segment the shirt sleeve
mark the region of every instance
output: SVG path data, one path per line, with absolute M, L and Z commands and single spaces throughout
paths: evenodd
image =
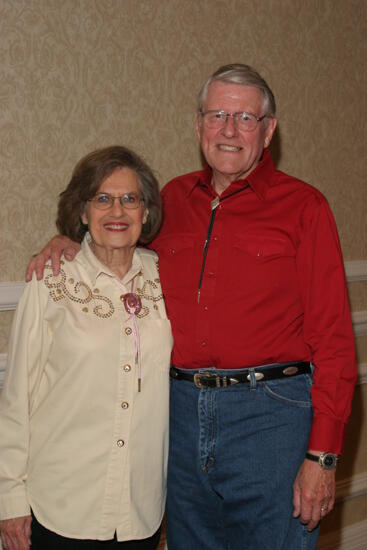
M 309 441 L 309 449 L 332 452 L 341 454 L 346 424 L 350 414 L 353 393 L 357 375 L 354 339 L 341 248 L 333 215 L 326 200 L 322 196 L 314 198 L 313 203 L 305 206 L 301 241 L 297 255 L 297 265 L 299 281 L 304 307 L 304 338 L 311 351 L 311 355 L 314 366 L 312 397 L 314 416 Z
M 46 335 L 44 328 L 44 312 L 46 305 L 47 295 L 45 291 L 41 297 L 42 283 L 37 282 L 34 276 L 33 281 L 27 284 L 21 297 L 14 317 L 9 344 L 7 367 L 4 384 L 0 397 L 0 519 L 7 519 L 31 514 L 27 498 L 26 485 L 29 442 L 29 421 L 32 404 L 40 382 Z

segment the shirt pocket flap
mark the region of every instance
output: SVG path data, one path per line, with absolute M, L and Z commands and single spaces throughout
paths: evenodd
M 194 244 L 194 237 L 192 234 L 182 233 L 176 233 L 163 237 L 159 238 L 155 248 L 160 258 L 163 255 L 175 256 L 177 254 L 193 248 Z
M 238 248 L 258 261 L 267 261 L 281 257 L 294 257 L 296 252 L 292 243 L 287 239 L 280 237 L 253 235 L 236 235 L 234 241 L 234 246 Z

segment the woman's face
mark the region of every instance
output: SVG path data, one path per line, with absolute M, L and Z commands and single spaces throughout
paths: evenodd
M 82 220 L 84 224 L 88 224 L 90 233 L 95 247 L 97 248 L 110 250 L 117 249 L 130 249 L 135 247 L 141 233 L 142 225 L 145 221 L 147 212 L 142 201 L 137 209 L 128 209 L 120 204 L 120 200 L 116 199 L 112 206 L 105 210 L 97 208 L 94 201 L 88 201 L 82 216 Z M 119 197 L 126 194 L 134 194 L 140 197 L 141 195 L 139 182 L 137 174 L 129 168 L 124 167 L 117 169 L 103 181 L 99 188 L 97 193 L 106 193 L 115 197 Z

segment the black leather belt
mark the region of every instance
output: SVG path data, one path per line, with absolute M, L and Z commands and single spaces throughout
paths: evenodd
M 246 372 L 239 373 L 231 376 L 222 375 L 218 375 L 214 369 L 203 371 L 198 371 L 194 373 L 185 372 L 183 369 L 179 370 L 173 364 L 170 368 L 170 377 L 176 380 L 181 380 L 193 382 L 198 389 L 209 387 L 223 388 L 240 383 L 251 383 L 251 375 L 258 381 L 264 381 L 297 376 L 303 374 L 311 373 L 311 367 L 309 362 L 294 361 L 296 362 L 278 363 L 271 365 L 264 365 L 246 369 Z

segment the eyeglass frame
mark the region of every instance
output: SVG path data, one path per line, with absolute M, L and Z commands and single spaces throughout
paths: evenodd
M 251 129 L 247 129 L 247 130 L 243 128 L 243 130 L 249 132 L 254 131 L 257 126 L 257 124 L 266 118 L 273 118 L 267 114 L 261 115 L 263 116 L 258 116 L 252 113 L 245 111 L 241 111 L 233 113 L 230 113 L 223 110 L 210 110 L 204 111 L 200 108 L 199 114 L 203 119 L 205 124 L 205 115 L 212 113 L 212 114 L 217 113 L 215 114 L 225 115 L 225 120 L 222 125 L 218 126 L 218 128 L 224 127 L 228 120 L 228 117 L 232 117 L 235 125 L 237 125 L 237 120 L 239 115 L 249 115 L 256 120 L 256 125 Z
M 139 208 L 140 204 L 145 202 L 143 197 L 140 196 L 139 200 L 136 206 L 127 206 L 120 200 L 124 197 L 135 194 L 136 193 L 125 193 L 120 196 L 114 196 L 109 193 L 105 192 L 100 192 L 95 194 L 92 198 L 88 199 L 87 202 L 92 202 L 96 209 L 103 210 L 107 210 L 114 207 L 115 200 L 118 199 L 122 208 L 126 208 L 128 210 L 136 210 Z M 97 197 L 102 195 L 106 196 L 112 199 L 112 204 L 108 206 L 104 207 L 103 205 L 101 208 L 101 203 L 96 202 Z

